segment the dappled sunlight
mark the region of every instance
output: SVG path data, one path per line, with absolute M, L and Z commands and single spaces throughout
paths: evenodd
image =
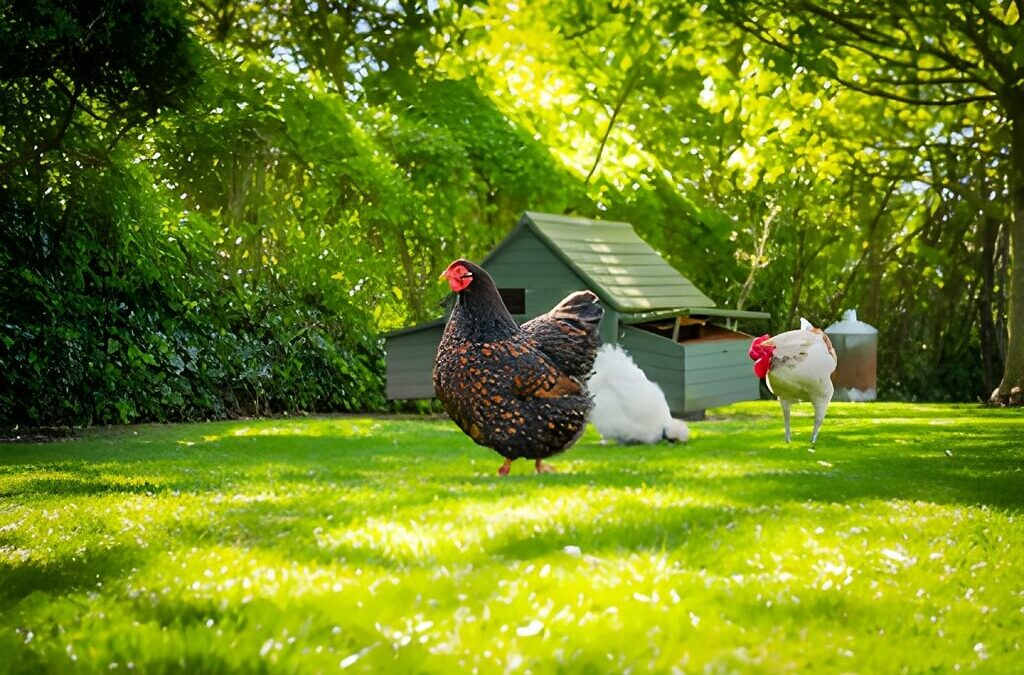
M 638 490 L 605 488 L 581 492 L 576 490 L 549 490 L 528 500 L 521 497 L 446 499 L 441 505 L 426 504 L 408 508 L 383 517 L 371 517 L 366 520 L 315 532 L 319 547 L 343 555 L 358 552 L 372 554 L 375 558 L 411 565 L 431 564 L 448 556 L 471 560 L 484 559 L 495 552 L 527 543 L 535 548 L 540 541 L 551 541 L 553 549 L 580 544 L 581 538 L 596 539 L 607 528 L 613 532 L 631 529 L 640 532 L 651 527 L 645 520 L 659 509 L 687 507 L 695 502 L 694 498 L 671 491 Z M 720 498 L 715 506 L 726 507 L 728 503 Z
M 982 643 L 988 665 L 1010 657 L 1024 620 L 1013 601 L 1024 589 L 1015 573 L 1023 547 L 1021 452 L 1008 444 L 1020 425 L 1014 413 L 962 417 L 956 406 L 881 406 L 873 419 L 870 406 L 838 406 L 816 447 L 783 443 L 777 406 L 766 401 L 719 410 L 708 421 L 692 423 L 693 439 L 687 445 L 603 446 L 591 428 L 573 450 L 555 459 L 558 474 L 536 476 L 529 462 L 517 462 L 509 478 L 495 476 L 498 456 L 469 442 L 450 422 L 356 418 L 248 421 L 191 427 L 155 427 L 135 437 L 104 431 L 49 452 L 44 462 L 23 461 L 35 448 L 19 445 L 0 471 L 0 490 L 11 499 L 0 521 L 0 593 L 10 608 L 7 637 L 34 654 L 70 654 L 96 670 L 123 663 L 201 662 L 235 670 L 492 671 L 539 669 L 552 657 L 571 670 L 666 670 L 680 663 L 714 661 L 733 669 L 775 669 L 783 653 L 802 669 L 797 653 L 814 653 L 818 665 L 886 670 L 889 652 L 868 647 L 881 637 L 971 663 L 982 663 L 975 646 Z M 125 441 L 121 460 L 110 450 L 113 437 Z
M 209 443 L 232 437 L 274 437 L 291 436 L 308 437 L 361 438 L 369 437 L 375 431 L 380 429 L 380 424 L 369 418 L 349 418 L 325 419 L 324 418 L 283 423 L 279 420 L 263 420 L 231 427 L 218 434 L 202 436 L 202 440 Z M 178 443 L 193 443 L 183 440 Z

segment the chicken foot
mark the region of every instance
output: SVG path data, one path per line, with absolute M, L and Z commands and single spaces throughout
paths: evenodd
M 535 461 L 535 469 L 538 474 L 556 473 L 556 469 L 549 464 L 545 464 L 540 458 Z M 505 463 L 499 468 L 498 473 L 501 476 L 507 476 L 510 472 L 512 461 L 511 459 L 506 459 Z
M 556 469 L 549 464 L 544 464 L 540 458 L 535 461 L 535 467 L 536 473 L 540 474 L 551 473 L 555 473 Z

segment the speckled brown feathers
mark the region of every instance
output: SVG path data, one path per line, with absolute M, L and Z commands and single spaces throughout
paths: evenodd
M 542 351 L 565 373 L 573 377 L 586 379 L 590 375 L 600 341 L 597 328 L 603 315 L 603 310 L 596 295 L 589 291 L 580 291 L 570 295 L 548 312 L 525 323 L 521 328 L 526 335 L 536 342 Z
M 603 311 L 591 292 L 580 298 L 566 298 L 557 317 L 553 311 L 534 320 L 531 330 L 521 330 L 504 307 L 490 277 L 480 268 L 465 261 L 458 261 L 472 274 L 472 282 L 458 292 L 458 300 L 440 342 L 433 374 L 435 392 L 455 423 L 478 444 L 490 447 L 508 459 L 543 459 L 571 447 L 584 429 L 591 402 L 582 382 L 590 371 L 596 351 L 597 324 Z

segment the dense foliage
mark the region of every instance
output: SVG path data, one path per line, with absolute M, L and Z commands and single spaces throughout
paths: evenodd
M 528 209 L 627 219 L 675 265 L 721 304 L 772 311 L 775 329 L 793 325 L 799 315 L 827 325 L 849 306 L 881 329 L 881 394 L 891 398 L 974 400 L 1015 381 L 1024 333 L 1011 252 L 1024 243 L 1024 139 L 1020 88 L 1024 42 L 1016 3 L 977 2 L 966 8 L 864 6 L 841 17 L 826 3 L 766 1 L 710 3 L 537 0 L 515 3 L 198 0 L 46 0 L 0 4 L 0 421 L 42 424 L 215 417 L 252 412 L 367 409 L 383 406 L 380 332 L 438 315 L 443 292 L 435 276 L 453 256 L 482 257 Z

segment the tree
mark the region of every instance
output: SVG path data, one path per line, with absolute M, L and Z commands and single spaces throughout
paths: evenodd
M 880 4 L 869 0 L 842 2 L 831 0 L 757 0 L 737 3 L 719 3 L 717 10 L 748 34 L 851 90 L 913 107 L 956 108 L 997 122 L 975 126 L 996 137 L 1009 136 L 1006 154 L 995 158 L 1007 178 L 1007 188 L 1013 207 L 1009 221 L 1010 273 L 1007 310 L 1007 345 L 1002 380 L 990 398 L 993 403 L 1024 405 L 1024 162 L 1024 32 L 1018 3 L 978 0 L 962 3 L 905 2 Z

